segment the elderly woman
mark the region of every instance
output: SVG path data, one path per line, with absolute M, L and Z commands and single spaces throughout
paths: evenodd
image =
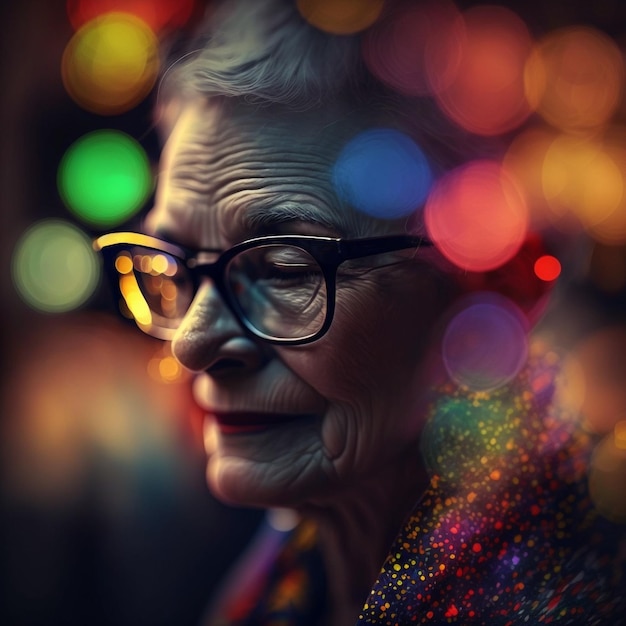
M 296 510 L 301 521 L 264 570 L 251 561 L 241 567 L 209 618 L 212 624 L 298 624 L 519 623 L 618 624 L 624 613 L 618 545 L 606 539 L 614 528 L 595 513 L 584 486 L 588 442 L 553 405 L 555 358 L 532 349 L 526 365 L 494 390 L 477 392 L 447 378 L 439 354 L 445 322 L 468 289 L 465 273 L 446 263 L 427 237 L 420 211 L 425 195 L 420 186 L 404 206 L 362 210 L 342 181 L 346 168 L 359 170 L 359 157 L 341 162 L 355 138 L 389 137 L 395 151 L 413 155 L 424 184 L 467 158 L 488 154 L 487 148 L 449 128 L 426 100 L 402 98 L 369 75 L 362 64 L 357 38 L 327 35 L 305 22 L 292 2 L 230 2 L 214 12 L 202 31 L 202 46 L 171 69 L 162 88 L 163 125 L 168 127 L 155 206 L 145 219 L 144 234 L 119 233 L 102 237 L 98 244 L 117 267 L 128 304 L 142 330 L 171 341 L 174 357 L 195 374 L 194 397 L 207 414 L 208 485 L 221 500 L 239 505 Z

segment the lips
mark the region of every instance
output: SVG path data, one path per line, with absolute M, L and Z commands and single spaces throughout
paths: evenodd
M 228 434 L 250 433 L 260 431 L 300 419 L 307 416 L 294 414 L 280 413 L 233 412 L 224 413 L 222 412 L 211 412 L 211 415 L 215 420 L 221 432 Z

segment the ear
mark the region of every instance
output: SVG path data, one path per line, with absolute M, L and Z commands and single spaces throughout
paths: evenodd
M 480 291 L 494 292 L 506 297 L 515 303 L 525 314 L 531 327 L 538 321 L 546 309 L 551 291 L 556 283 L 556 279 L 546 280 L 539 277 L 534 267 L 538 259 L 551 253 L 542 236 L 536 233 L 530 233 L 516 255 L 509 261 L 496 269 L 484 272 L 466 272 L 457 274 L 456 279 L 464 293 L 470 293 Z

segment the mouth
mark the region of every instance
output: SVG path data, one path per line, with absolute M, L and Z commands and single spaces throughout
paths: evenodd
M 267 429 L 308 417 L 304 415 L 281 413 L 230 412 L 226 413 L 222 412 L 212 412 L 210 415 L 214 418 L 220 431 L 225 434 L 238 434 L 259 432 Z

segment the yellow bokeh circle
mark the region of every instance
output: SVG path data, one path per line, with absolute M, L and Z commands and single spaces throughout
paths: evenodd
M 538 43 L 526 63 L 524 80 L 526 96 L 531 106 L 551 125 L 571 132 L 597 129 L 608 122 L 619 105 L 622 95 L 625 70 L 622 55 L 615 41 L 596 29 L 581 26 L 561 29 L 550 33 Z
M 297 6 L 302 16 L 312 25 L 319 29 L 332 34 L 345 35 L 357 33 L 371 26 L 379 17 L 384 5 L 384 0 L 297 0 Z
M 158 45 L 157 37 L 146 23 L 131 14 L 114 12 L 93 19 L 80 28 L 67 45 L 62 58 L 62 76 L 65 88 L 71 97 L 83 108 L 102 115 L 110 115 L 122 113 L 135 106 L 147 96 L 155 83 L 159 68 Z

